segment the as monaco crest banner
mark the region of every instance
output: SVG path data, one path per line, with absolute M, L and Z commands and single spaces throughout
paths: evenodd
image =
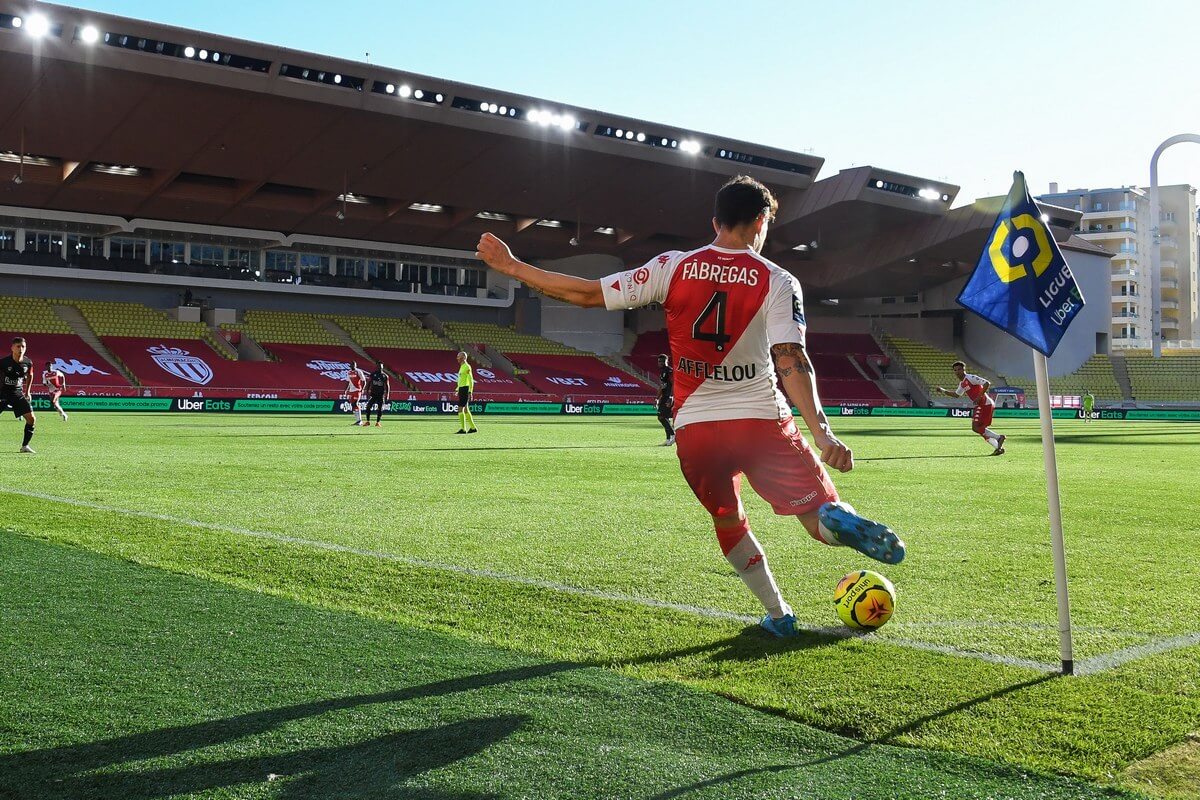
M 1084 298 L 1048 226 L 1041 218 L 1041 212 L 1030 196 L 1023 174 L 1016 171 L 1012 186 L 975 269 L 958 298 L 957 302 L 1046 356 L 1052 355 L 1071 322 L 1084 306 Z
M 148 347 L 146 352 L 151 355 L 156 364 L 165 371 L 178 378 L 200 385 L 207 385 L 213 377 L 213 372 L 210 366 L 201 358 L 191 355 L 189 351 L 180 348 L 162 345 Z

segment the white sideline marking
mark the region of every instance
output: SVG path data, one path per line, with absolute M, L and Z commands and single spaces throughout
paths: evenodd
M 1076 671 L 1079 675 L 1093 674 L 1116 668 L 1130 662 L 1144 657 L 1190 646 L 1200 644 L 1200 632 L 1191 633 L 1162 639 L 1153 639 L 1146 643 L 1129 647 L 1107 654 L 1086 659 L 1077 666 Z
M 178 524 L 184 526 L 233 534 L 333 552 L 364 556 L 439 571 L 497 580 L 515 584 L 551 590 L 588 598 L 627 603 L 748 624 L 756 624 L 760 619 L 755 616 L 626 594 L 572 586 L 552 581 L 444 563 L 379 551 L 356 548 L 339 544 L 137 510 L 0 486 L 0 492 L 106 512 Z M 946 645 L 901 638 L 879 638 L 840 627 L 822 627 L 797 623 L 797 627 L 816 635 L 842 639 L 855 639 L 874 644 L 885 644 L 1028 669 L 1046 673 L 1057 673 L 1060 668 L 1058 664 L 998 654 L 961 649 Z M 1076 674 L 1093 674 L 1115 668 L 1136 659 L 1200 643 L 1200 632 L 1156 640 L 1077 662 Z

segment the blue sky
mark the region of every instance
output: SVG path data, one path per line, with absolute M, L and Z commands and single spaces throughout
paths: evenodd
M 582 1 L 340 0 L 336 3 L 301 0 L 75 0 L 80 7 L 358 60 L 369 52 L 373 63 L 794 150 L 809 150 L 827 159 L 822 176 L 853 165 L 871 164 L 962 185 L 960 200 L 1006 192 L 1014 169 L 1023 169 L 1035 194 L 1057 180 L 1062 188 L 1148 183 L 1149 156 L 1160 141 L 1179 132 L 1200 132 L 1200 72 L 1197 59 L 1200 3 L 1184 0 L 957 2 L 830 0 L 763 2 Z M 1162 158 L 1161 182 L 1200 184 L 1200 145 L 1180 145 Z

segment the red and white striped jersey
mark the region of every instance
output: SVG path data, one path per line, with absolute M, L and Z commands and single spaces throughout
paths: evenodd
M 65 385 L 65 374 L 59 370 L 52 369 L 44 371 L 42 377 L 42 383 L 46 388 L 54 390 L 62 390 Z
M 736 419 L 789 419 L 791 407 L 779 390 L 770 349 L 775 344 L 804 341 L 805 325 L 801 288 L 796 278 L 751 249 L 732 250 L 711 245 L 690 252 L 668 251 L 642 266 L 601 279 L 606 307 L 611 310 L 636 308 L 656 302 L 665 306 L 674 380 L 674 415 L 677 428 L 691 423 Z
M 985 379 L 980 376 L 970 373 L 966 373 L 964 378 L 957 387 L 956 394 L 961 397 L 965 395 L 977 405 L 992 403 L 994 402 L 984 389 L 984 385 L 988 383 Z
M 366 379 L 365 374 L 359 369 L 351 369 L 348 374 L 348 379 L 347 392 L 357 392 L 361 393 L 365 385 Z

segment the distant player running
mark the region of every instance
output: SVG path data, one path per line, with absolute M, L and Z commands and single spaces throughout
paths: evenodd
M 31 403 L 31 391 L 34 379 L 34 369 L 32 361 L 26 357 L 27 343 L 23 337 L 15 337 L 11 344 L 11 354 L 0 360 L 0 414 L 5 410 L 11 410 L 16 418 L 24 417 L 25 423 L 23 442 L 19 452 L 31 454 L 35 452 L 29 445 L 34 434 L 36 420 Z
M 363 426 L 361 407 L 362 397 L 367 378 L 363 371 L 359 368 L 356 362 L 352 362 L 348 374 L 346 392 L 347 400 L 351 404 L 355 418 L 354 426 Z
M 61 408 L 60 399 L 67 386 L 66 377 L 62 371 L 53 368 L 53 362 L 47 361 L 45 370 L 42 375 L 42 383 L 50 397 L 52 408 L 58 413 L 64 422 L 68 420 L 68 414 Z
M 1007 437 L 990 430 L 995 410 L 995 402 L 988 393 L 991 383 L 986 379 L 974 374 L 965 372 L 965 362 L 957 361 L 952 364 L 952 369 L 960 381 L 956 390 L 951 391 L 939 386 L 935 388 L 936 392 L 952 398 L 967 396 L 974 404 L 974 411 L 972 417 L 972 430 L 979 435 L 993 447 L 993 455 L 999 456 L 1005 453 L 1004 443 Z
M 473 371 L 466 352 L 461 351 L 456 355 L 459 367 L 457 387 L 460 427 L 456 434 L 469 434 L 478 433 L 469 407 L 474 385 Z
M 1093 394 L 1089 392 L 1083 396 L 1082 400 L 1083 418 L 1084 422 L 1088 423 L 1092 422 L 1095 403 L 1095 398 Z
M 673 377 L 673 372 L 668 355 L 662 354 L 658 357 L 660 386 L 656 403 L 658 420 L 665 430 L 666 438 L 662 446 L 672 446 L 675 442 L 675 433 L 672 423 L 672 412 L 674 396 Z
M 830 545 L 847 545 L 888 564 L 903 560 L 906 546 L 888 527 L 859 516 L 849 505 L 842 503 L 822 463 L 845 473 L 853 468 L 852 451 L 834 435 L 819 401 L 812 364 L 806 352 L 802 293 L 796 278 L 760 255 L 778 203 L 768 189 L 753 178 L 739 175 L 717 192 L 713 222 L 716 237 L 712 244 L 689 252 L 667 251 L 642 266 L 595 281 L 546 271 L 517 260 L 504 242 L 489 233 L 480 238 L 477 255 L 492 268 L 554 298 L 583 307 L 629 309 L 660 302 L 666 310 L 670 350 L 675 368 L 673 407 L 678 455 L 685 480 L 711 515 L 721 549 L 735 571 L 768 611 L 760 625 L 779 637 L 796 635 L 795 617 L 779 591 L 760 544 L 750 530 L 740 496 L 742 474 L 779 515 L 797 516 L 813 538 Z M 777 373 L 813 437 L 819 459 L 795 425 L 788 402 L 775 386 Z
M 390 379 L 385 370 L 383 362 L 378 362 L 375 370 L 371 372 L 367 379 L 369 392 L 369 398 L 366 408 L 366 424 L 370 424 L 371 411 L 373 407 L 377 409 L 375 426 L 380 427 L 384 405 L 390 395 Z

